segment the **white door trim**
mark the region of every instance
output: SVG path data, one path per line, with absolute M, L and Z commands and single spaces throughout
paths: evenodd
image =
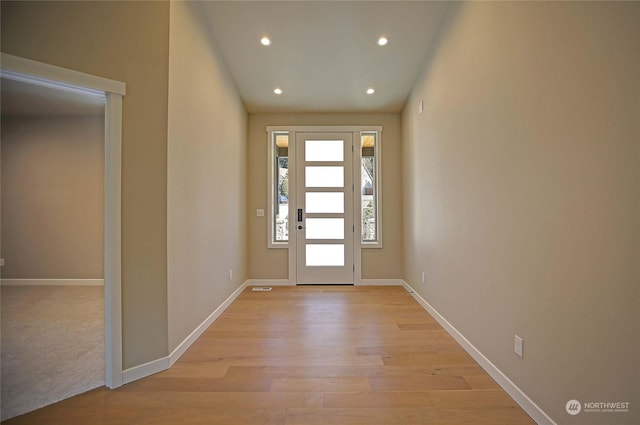
M 287 132 L 289 136 L 288 154 L 290 170 L 295 169 L 296 148 L 295 147 L 296 133 L 303 132 L 307 133 L 314 132 L 321 133 L 354 132 L 354 146 L 359 146 L 358 140 L 361 132 L 372 131 L 383 132 L 383 126 L 267 126 L 266 131 L 269 135 L 273 132 Z M 288 285 L 297 285 L 296 267 L 297 261 L 297 249 L 296 238 L 291 236 L 296 234 L 296 220 L 290 219 L 288 224 L 289 228 L 288 255 Z M 356 232 L 354 236 L 354 262 L 355 266 L 354 279 L 354 285 L 362 284 L 361 269 L 361 253 L 362 245 L 360 237 L 355 237 L 360 233 Z M 295 173 L 289 172 L 289 195 L 296 193 L 296 182 Z M 289 217 L 292 218 L 296 217 L 296 200 L 289 198 Z M 359 223 L 358 216 L 357 203 L 354 195 L 354 223 Z M 357 166 L 354 162 L 353 167 Z
M 293 236 L 296 240 L 296 278 L 297 284 L 331 283 L 340 284 L 353 284 L 355 270 L 353 261 L 355 238 L 353 222 L 354 221 L 353 156 L 354 132 L 297 132 L 295 137 L 296 151 L 295 171 L 298 182 L 294 207 L 303 209 L 302 223 L 298 221 L 297 213 L 289 219 L 295 221 L 296 229 Z M 340 192 L 344 194 L 344 209 L 341 213 L 318 214 L 318 212 L 309 212 L 304 200 L 305 194 L 309 192 Z M 337 266 L 324 266 L 316 267 L 307 265 L 307 255 L 306 248 L 319 244 L 335 244 L 344 246 L 344 264 Z M 305 170 L 315 166 L 338 166 L 343 169 L 344 184 L 339 187 L 309 187 L 303 183 Z M 304 145 L 310 140 L 329 140 L 341 142 L 343 159 L 338 161 L 305 161 Z M 343 226 L 344 234 L 342 239 L 307 239 L 307 228 L 312 217 L 323 218 L 339 218 L 343 220 Z
M 319 132 L 323 133 L 348 132 L 361 132 L 374 131 L 383 132 L 383 126 L 266 126 L 266 132 L 287 132 L 291 133 L 302 132 Z
M 122 356 L 121 281 L 121 155 L 122 133 L 122 96 L 125 95 L 126 87 L 124 83 L 27 59 L 3 53 L 0 58 L 2 77 L 14 79 L 35 84 L 82 92 L 87 94 L 105 97 L 106 101 L 105 116 L 105 235 L 104 262 L 105 274 L 104 278 L 105 288 L 105 337 L 106 385 L 110 388 L 120 387 L 123 381 Z

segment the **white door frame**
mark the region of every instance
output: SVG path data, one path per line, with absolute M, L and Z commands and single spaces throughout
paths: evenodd
M 296 144 L 296 158 L 293 163 L 295 175 L 297 182 L 294 208 L 300 208 L 292 218 L 295 222 L 296 254 L 296 281 L 297 285 L 306 284 L 354 284 L 354 278 L 355 270 L 353 257 L 355 249 L 354 206 L 353 160 L 354 132 L 297 132 L 295 141 L 289 141 Z M 342 213 L 336 214 L 316 214 L 308 212 L 304 197 L 306 192 L 328 192 L 344 192 L 344 208 Z M 303 183 L 305 170 L 309 167 L 319 166 L 335 166 L 339 165 L 343 170 L 344 181 L 342 187 L 307 188 Z M 344 264 L 340 266 L 329 266 L 311 267 L 307 266 L 307 257 L 306 246 L 318 244 L 339 244 L 344 246 Z M 304 147 L 308 140 L 337 141 L 342 142 L 342 151 L 344 156 L 342 161 L 330 161 L 310 162 L 306 161 Z M 329 218 L 342 218 L 344 234 L 342 239 L 307 239 L 307 229 L 314 216 Z M 300 222 L 297 218 L 298 211 L 302 212 Z
M 1 73 L 2 77 L 39 85 L 81 92 L 86 94 L 100 96 L 106 99 L 105 116 L 105 222 L 104 237 L 105 241 L 104 254 L 105 316 L 105 381 L 108 388 L 118 388 L 123 384 L 122 351 L 121 274 L 121 155 L 122 133 L 122 97 L 127 90 L 124 83 L 39 62 L 3 53 L 1 53 Z
M 296 134 L 301 132 L 306 133 L 339 133 L 349 132 L 353 133 L 354 152 L 353 163 L 354 170 L 359 169 L 361 156 L 360 147 L 360 136 L 361 132 L 383 131 L 382 126 L 267 126 L 266 130 L 269 135 L 275 132 L 287 132 L 289 136 L 288 152 L 289 164 L 289 194 L 296 194 L 296 184 L 295 173 L 291 173 L 295 166 L 296 152 L 295 146 Z M 287 245 L 288 249 L 288 285 L 297 285 L 296 267 L 297 261 L 297 244 L 295 236 L 297 231 L 296 212 L 296 200 L 289 199 L 289 240 Z M 353 247 L 354 251 L 353 258 L 355 268 L 354 275 L 354 285 L 362 284 L 361 261 L 361 251 L 362 247 L 360 221 L 360 197 L 354 195 L 353 209 L 355 230 Z M 360 172 L 353 172 L 353 182 L 356 187 L 360 187 Z M 273 166 L 269 162 L 269 167 Z

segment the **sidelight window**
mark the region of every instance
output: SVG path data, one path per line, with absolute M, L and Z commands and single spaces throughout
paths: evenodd
M 361 209 L 360 213 L 361 223 L 361 238 L 363 247 L 377 247 L 381 246 L 380 227 L 381 222 L 380 217 L 381 196 L 380 189 L 379 155 L 380 149 L 379 136 L 379 132 L 361 132 L 361 144 L 360 185 Z
M 270 191 L 271 201 L 269 213 L 270 225 L 269 246 L 273 247 L 282 246 L 286 247 L 289 237 L 289 156 L 289 134 L 286 132 L 273 132 L 271 135 L 271 168 L 270 173 L 271 177 L 270 181 L 272 186 Z

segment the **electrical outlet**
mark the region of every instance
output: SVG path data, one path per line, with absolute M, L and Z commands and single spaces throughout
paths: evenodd
M 5 260 L 4 258 L 0 258 L 0 267 L 4 267 L 5 265 Z
M 517 335 L 514 335 L 514 351 L 519 357 L 523 357 L 523 339 Z
M 418 113 L 421 114 L 423 113 L 423 109 L 424 105 L 423 104 L 423 100 L 420 100 L 419 104 L 418 105 Z
M 233 278 L 233 273 L 232 269 L 229 269 L 229 280 L 232 280 Z
M 425 272 L 422 272 L 421 275 L 421 279 L 422 283 L 425 283 Z

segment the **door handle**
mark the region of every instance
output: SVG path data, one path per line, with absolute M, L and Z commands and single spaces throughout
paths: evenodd
M 304 229 L 304 227 L 300 225 L 296 228 L 298 228 L 300 230 Z

